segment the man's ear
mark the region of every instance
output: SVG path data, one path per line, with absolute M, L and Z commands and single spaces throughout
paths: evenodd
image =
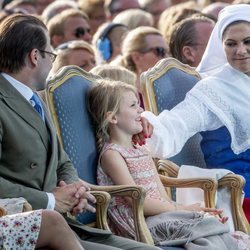
M 117 119 L 115 115 L 110 111 L 108 111 L 105 116 L 108 122 L 112 124 L 117 124 Z
M 191 62 L 193 63 L 195 59 L 195 54 L 194 49 L 190 46 L 183 46 L 182 50 L 182 54 L 185 59 L 187 62 Z
M 29 53 L 28 58 L 29 56 L 29 62 L 32 66 L 36 66 L 38 63 L 39 51 L 38 49 L 34 49 Z

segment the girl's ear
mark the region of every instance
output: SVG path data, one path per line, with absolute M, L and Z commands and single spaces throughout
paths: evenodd
M 110 111 L 108 111 L 105 116 L 106 116 L 107 121 L 112 124 L 116 124 L 117 123 L 117 119 L 115 115 Z

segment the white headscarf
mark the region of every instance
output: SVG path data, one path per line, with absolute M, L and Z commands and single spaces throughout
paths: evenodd
M 246 4 L 241 4 L 237 5 L 231 5 L 224 8 L 220 11 L 217 22 L 212 32 L 207 46 L 201 61 L 196 70 L 204 77 L 213 75 L 221 70 L 222 68 L 227 62 L 226 56 L 224 52 L 222 41 L 222 36 L 224 31 L 227 26 L 233 22 L 238 21 L 250 21 L 250 5 Z
M 231 147 L 234 152 L 238 154 L 250 148 L 250 95 L 250 77 L 246 74 L 232 67 L 227 61 L 222 44 L 222 35 L 227 26 L 233 22 L 238 21 L 250 21 L 250 5 L 240 4 L 242 5 L 234 5 L 226 7 L 220 12 L 218 21 L 212 33 L 204 55 L 200 64 L 198 70 L 203 76 L 206 75 L 207 77 L 200 81 L 196 85 L 188 94 L 196 97 L 211 111 L 221 120 L 222 124 L 226 126 L 230 133 L 232 141 L 231 143 Z

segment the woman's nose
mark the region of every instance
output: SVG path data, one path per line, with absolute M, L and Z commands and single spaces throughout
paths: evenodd
M 242 43 L 242 44 L 239 45 L 237 49 L 237 54 L 241 54 L 240 55 L 247 53 L 247 46 Z

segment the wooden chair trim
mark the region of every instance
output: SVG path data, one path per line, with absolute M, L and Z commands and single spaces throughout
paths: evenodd
M 145 110 L 148 110 L 152 112 L 157 115 L 158 114 L 158 110 L 155 97 L 153 85 L 154 81 L 159 78 L 168 71 L 173 68 L 175 68 L 198 78 L 198 79 L 202 79 L 198 72 L 195 71 L 195 69 L 188 65 L 180 62 L 177 59 L 173 58 L 166 58 L 161 60 L 154 66 L 147 71 L 143 73 L 142 74 L 140 80 L 142 88 L 142 92 L 145 108 Z
M 137 241 L 143 242 L 152 245 L 154 245 L 154 243 L 150 233 L 146 224 L 144 215 L 143 206 L 146 195 L 146 191 L 141 187 L 137 186 L 122 185 L 110 186 L 93 186 L 95 185 L 91 186 L 92 190 L 96 189 L 108 192 L 111 196 L 111 197 L 118 196 L 126 196 L 132 198 L 132 209 L 133 211 L 136 235 L 135 236 Z
M 228 188 L 230 193 L 231 193 L 231 204 L 232 212 L 235 228 L 235 230 L 237 230 L 250 234 L 250 226 L 241 205 L 242 203 L 242 191 L 245 185 L 245 180 L 243 176 L 239 175 L 232 174 L 228 174 L 219 180 L 218 183 L 219 187 L 226 187 Z
M 95 196 L 96 200 L 96 227 L 106 230 L 110 230 L 107 220 L 107 212 L 108 208 L 111 198 L 110 194 L 106 193 L 108 192 L 100 191 L 91 191 L 91 194 Z

